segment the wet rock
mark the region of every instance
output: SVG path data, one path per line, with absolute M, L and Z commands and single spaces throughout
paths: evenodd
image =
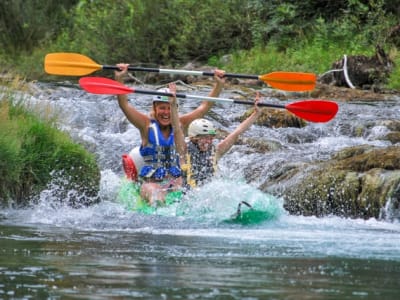
M 385 93 L 377 93 L 370 91 L 357 89 L 353 89 L 346 87 L 340 87 L 319 83 L 318 83 L 313 91 L 310 92 L 310 96 L 313 98 L 321 98 L 340 101 L 381 101 L 386 100 L 391 92 L 386 90 Z
M 281 144 L 275 141 L 267 140 L 260 138 L 239 138 L 236 144 L 239 145 L 248 145 L 251 150 L 247 153 L 247 154 L 255 152 L 260 153 L 264 153 L 272 151 L 277 151 L 283 147 Z
M 291 214 L 323 216 L 332 214 L 340 216 L 356 218 L 380 218 L 385 212 L 385 208 L 390 200 L 392 207 L 398 207 L 400 200 L 400 146 L 393 146 L 385 148 L 376 148 L 372 146 L 358 146 L 345 149 L 339 152 L 330 161 L 314 165 L 315 169 L 305 173 L 299 171 L 295 174 L 296 178 L 295 183 L 288 187 L 284 193 L 285 207 Z
M 384 140 L 388 140 L 389 141 L 393 144 L 400 143 L 400 131 L 396 132 L 391 132 L 385 135 Z
M 306 122 L 303 120 L 297 117 L 291 113 L 284 110 L 270 109 L 266 108 L 262 108 L 261 114 L 256 121 L 255 124 L 272 128 L 284 128 L 288 127 L 301 128 L 306 126 Z M 248 111 L 237 120 L 242 122 L 253 112 L 253 108 L 248 110 Z

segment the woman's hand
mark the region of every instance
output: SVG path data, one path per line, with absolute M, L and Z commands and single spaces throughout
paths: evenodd
M 121 71 L 115 71 L 115 79 L 120 82 L 121 82 L 124 75 L 127 74 L 129 64 L 121 63 L 116 65 L 119 69 Z
M 214 80 L 218 83 L 216 84 L 223 85 L 224 85 L 226 80 L 225 76 L 224 78 L 225 72 L 224 70 L 216 69 L 214 72 Z

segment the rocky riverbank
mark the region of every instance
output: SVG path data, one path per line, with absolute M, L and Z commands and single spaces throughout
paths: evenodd
M 293 165 L 280 175 L 267 180 L 262 184 L 261 189 L 267 191 L 274 185 L 285 183 L 286 189 L 280 194 L 285 200 L 285 208 L 290 214 L 313 215 L 317 216 L 334 215 L 355 218 L 381 218 L 392 219 L 400 217 L 400 120 L 388 118 L 358 128 L 354 136 L 362 137 L 370 127 L 383 127 L 385 133 L 378 138 L 389 142 L 391 146 L 382 148 L 368 145 L 351 147 L 341 150 L 335 154 L 327 161 Z M 355 89 L 337 87 L 319 84 L 314 91 L 306 94 L 312 98 L 322 98 L 336 101 L 339 103 L 355 101 L 370 102 L 377 102 L 396 99 L 400 101 L 399 94 L 394 91 L 377 93 Z M 258 122 L 260 126 L 277 127 L 299 127 L 307 126 L 304 122 L 293 117 L 290 113 L 270 109 L 264 111 Z M 277 146 L 273 143 L 249 143 L 259 151 L 273 151 Z M 279 92 L 279 99 L 288 99 L 294 96 Z

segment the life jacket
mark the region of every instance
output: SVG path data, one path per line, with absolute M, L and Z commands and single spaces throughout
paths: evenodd
M 187 144 L 187 148 L 186 165 L 182 167 L 186 174 L 185 178 L 186 184 L 190 187 L 195 187 L 199 185 L 203 184 L 210 180 L 215 173 L 217 169 L 216 159 L 215 152 L 215 146 L 213 145 L 210 150 L 204 151 L 200 151 L 196 144 L 190 141 Z
M 140 145 L 139 151 L 144 160 L 144 164 L 139 173 L 139 176 L 143 178 L 153 178 L 159 180 L 161 180 L 169 174 L 175 177 L 181 177 L 181 170 L 179 164 L 179 157 L 175 146 L 173 129 L 167 139 L 164 137 L 157 122 L 152 120 L 149 128 L 148 137 L 148 145 L 144 147 Z

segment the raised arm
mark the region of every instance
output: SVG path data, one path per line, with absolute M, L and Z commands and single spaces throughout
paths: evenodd
M 127 118 L 134 126 L 138 128 L 142 137 L 147 137 L 147 129 L 150 123 L 150 119 L 147 115 L 136 110 L 133 106 L 129 104 L 128 99 L 126 95 L 117 95 L 119 105 L 121 109 L 124 113 Z M 121 71 L 115 71 L 115 78 L 117 81 L 122 83 L 123 77 L 127 72 L 129 64 L 117 64 Z
M 171 123 L 174 133 L 174 140 L 177 151 L 180 157 L 180 161 L 181 165 L 185 163 L 186 149 L 186 145 L 183 131 L 179 120 L 179 116 L 178 105 L 176 97 L 169 97 L 169 101 L 171 106 Z M 174 83 L 170 83 L 169 86 L 171 93 L 176 94 L 176 84 Z
M 245 120 L 232 132 L 223 140 L 219 143 L 218 144 L 216 150 L 216 160 L 218 161 L 233 145 L 237 140 L 240 135 L 244 132 L 256 121 L 258 117 L 261 113 L 261 111 L 257 104 L 258 104 L 259 100 L 259 93 L 257 92 L 255 104 L 253 113 Z
M 180 117 L 180 123 L 182 124 L 183 128 L 185 131 L 192 121 L 199 118 L 203 118 L 206 113 L 210 110 L 214 103 L 215 102 L 207 101 L 203 101 L 196 109 Z M 215 83 L 213 89 L 208 96 L 213 97 L 218 97 L 220 94 L 223 88 L 225 83 L 225 79 L 224 77 L 225 71 L 216 69 L 214 72 L 214 77 Z

